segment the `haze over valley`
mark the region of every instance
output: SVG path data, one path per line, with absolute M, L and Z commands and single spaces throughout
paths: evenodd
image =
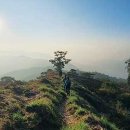
M 130 130 L 130 0 L 0 0 L 0 130 Z

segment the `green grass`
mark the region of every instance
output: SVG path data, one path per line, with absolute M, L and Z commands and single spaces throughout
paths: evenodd
M 88 125 L 83 122 L 82 122 L 80 123 L 79 123 L 73 126 L 70 126 L 62 128 L 62 130 L 92 130 L 87 126 Z
M 48 126 L 52 126 L 53 127 L 54 125 L 60 127 L 58 126 L 62 125 L 60 118 L 59 107 L 60 107 L 59 104 L 61 104 L 62 101 L 64 96 L 65 96 L 64 92 L 59 88 L 58 90 L 57 88 L 50 86 L 48 86 L 44 84 L 43 84 L 38 87 L 38 88 L 40 92 L 41 95 L 40 98 L 33 100 L 29 103 L 26 107 L 27 112 L 31 113 L 35 113 L 38 114 L 40 121 L 41 119 L 41 124 L 46 126 L 48 123 Z
M 102 125 L 106 128 L 110 130 L 119 130 L 116 126 L 116 125 L 108 121 L 105 117 L 101 117 L 100 121 Z
M 7 91 L 5 89 L 1 88 L 0 89 L 0 94 L 3 94 Z
M 36 99 L 26 106 L 26 111 L 30 112 L 31 113 L 36 113 L 38 115 L 39 119 L 38 123 L 39 122 L 45 122 L 45 121 L 49 123 L 50 124 L 55 124 L 58 122 L 55 122 L 55 120 L 57 117 L 56 118 L 56 113 L 54 109 L 54 106 L 51 100 L 47 98 L 43 98 L 39 99 Z
M 0 89 L 1 99 L 1 108 L 5 114 L 6 119 L 5 122 L 5 128 L 2 130 L 38 130 L 42 129 L 47 130 L 53 130 L 57 128 L 56 130 L 91 130 L 91 128 L 98 125 L 103 128 L 110 130 L 120 130 L 112 123 L 110 119 L 116 121 L 112 118 L 108 119 L 110 110 L 109 103 L 104 100 L 104 96 L 102 99 L 102 95 L 110 95 L 111 98 L 115 93 L 117 89 L 113 84 L 105 84 L 100 88 L 94 91 L 89 90 L 89 88 L 81 83 L 73 85 L 72 84 L 70 96 L 66 96 L 66 94 L 63 89 L 63 85 L 62 81 L 55 79 L 51 79 L 49 84 L 37 81 L 32 81 L 28 82 L 25 86 L 20 86 L 20 91 L 17 87 L 11 86 L 7 89 L 3 88 Z M 122 103 L 123 106 L 117 105 L 120 111 L 123 110 L 119 108 L 123 108 L 130 99 L 130 93 L 125 93 L 120 96 L 118 100 Z M 71 125 L 66 126 L 62 126 L 66 124 L 62 120 L 62 114 L 69 114 L 68 119 L 70 116 Z M 65 105 L 65 113 L 61 113 L 60 110 Z M 29 98 L 30 93 L 31 91 L 35 94 Z M 101 116 L 101 112 L 105 114 L 107 118 Z M 122 122 L 117 122 L 123 129 Z M 112 107 L 117 113 L 116 107 Z M 124 119 L 124 126 L 126 125 L 126 121 Z M 115 103 L 112 98 L 112 103 Z M 22 93 L 19 96 L 18 93 Z M 116 120 L 119 120 L 118 116 Z M 92 118 L 94 120 L 88 120 Z M 93 124 L 96 122 L 98 124 Z
M 130 93 L 124 93 L 119 96 L 119 99 L 129 110 L 130 106 Z
M 84 109 L 80 107 L 79 106 L 75 113 L 75 115 L 83 116 L 87 114 L 87 111 Z
M 17 112 L 15 113 L 13 113 L 12 118 L 13 123 L 15 127 L 16 128 L 22 130 L 24 130 L 26 127 L 26 122 L 25 124 L 26 121 L 23 115 L 21 114 L 23 113 Z

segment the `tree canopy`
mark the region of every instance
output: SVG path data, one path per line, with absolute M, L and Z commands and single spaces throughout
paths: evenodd
M 62 76 L 62 70 L 65 66 L 65 64 L 67 64 L 72 60 L 70 59 L 66 59 L 67 51 L 57 51 L 55 52 L 54 53 L 54 57 L 55 55 L 54 59 L 49 60 L 49 62 L 51 62 L 54 66 L 57 71 L 58 71 L 60 76 Z

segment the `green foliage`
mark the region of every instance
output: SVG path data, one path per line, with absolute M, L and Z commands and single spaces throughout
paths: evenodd
M 83 103 L 82 98 L 78 97 L 78 95 L 73 91 L 71 92 L 73 92 L 71 96 L 69 97 L 67 102 L 68 106 L 68 111 L 69 109 L 70 113 L 75 115 L 76 116 L 82 116 L 86 114 L 87 113 L 85 109 L 83 108 L 81 107 L 83 107 L 82 104 Z
M 119 91 L 119 85 L 116 83 L 112 82 L 108 81 L 110 82 L 104 82 L 101 87 L 101 89 L 108 89 L 109 91 L 113 91 L 114 92 Z
M 42 122 L 42 118 L 36 113 L 31 113 L 33 114 L 25 115 L 25 118 L 29 128 L 34 128 Z
M 15 103 L 10 104 L 7 109 L 8 111 L 12 113 L 17 112 L 22 109 L 20 104 L 17 102 L 13 102 Z
M 16 81 L 13 77 L 5 76 L 6 77 L 2 77 L 0 83 L 3 85 L 7 85 L 12 84 Z
M 54 125 L 60 125 L 60 121 L 58 120 L 58 116 L 59 116 L 56 110 L 56 107 L 53 103 L 51 99 L 47 98 L 40 98 L 42 99 L 37 99 L 33 101 L 28 105 L 27 105 L 26 109 L 28 112 L 32 112 L 37 113 L 41 120 L 42 120 L 43 124 L 49 124 L 53 126 Z
M 81 122 L 77 124 L 76 125 L 62 128 L 62 130 L 92 130 L 87 126 L 88 125 L 83 122 Z
M 99 88 L 97 91 L 98 95 L 99 95 L 107 100 L 108 102 L 114 99 L 116 99 L 117 95 L 117 92 L 113 89 L 106 87 L 102 88 Z
M 128 116 L 129 112 L 125 107 L 124 108 L 122 102 L 118 101 L 117 100 L 116 107 L 117 114 L 118 112 L 119 114 L 124 116 L 124 118 Z
M 68 100 L 68 104 L 77 103 L 79 101 L 78 97 L 74 96 L 70 96 Z
M 39 90 L 43 92 L 43 96 L 46 97 L 47 97 L 53 100 L 53 101 L 58 103 L 61 102 L 62 99 L 66 97 L 66 95 L 64 91 L 60 88 L 59 87 L 57 88 L 51 87 L 53 86 L 48 86 L 43 84 L 43 86 L 42 84 L 39 88 Z
M 74 104 L 69 104 L 68 107 L 68 111 L 72 114 L 74 114 L 78 108 L 78 105 Z
M 124 93 L 120 95 L 120 99 L 124 105 L 128 108 L 130 108 L 130 93 Z
M 5 89 L 1 88 L 0 89 L 0 94 L 3 94 L 7 91 Z
M 51 113 L 53 110 L 53 104 L 51 100 L 47 98 L 43 98 L 39 99 L 36 99 L 33 101 L 28 105 L 27 104 L 26 110 L 30 112 L 37 112 L 39 114 L 44 114 L 41 112 L 49 113 L 47 112 Z
M 19 130 L 24 130 L 26 126 L 25 121 L 25 119 L 23 115 L 21 114 L 23 113 L 18 112 L 17 113 L 13 113 L 12 118 L 12 119 L 14 123 L 14 128 L 21 129 Z
M 130 96 L 129 92 L 122 92 L 118 85 L 112 82 L 104 82 L 101 87 L 95 88 L 92 89 L 83 83 L 79 81 L 73 80 L 72 76 L 72 83 L 71 92 L 70 96 L 66 96 L 65 92 L 63 90 L 63 85 L 62 81 L 58 78 L 54 78 L 55 76 L 51 79 L 47 79 L 44 83 L 39 80 L 29 82 L 23 85 L 18 85 L 17 88 L 15 84 L 8 87 L 2 87 L 0 90 L 0 97 L 1 99 L 0 108 L 3 113 L 2 118 L 2 124 L 0 121 L 0 125 L 3 130 L 38 130 L 42 129 L 49 130 L 60 130 L 63 124 L 64 127 L 63 114 L 67 116 L 69 122 L 62 130 L 90 130 L 98 127 L 102 129 L 115 130 L 119 130 L 111 121 L 116 123 L 121 129 L 130 130 L 129 123 L 130 119 L 128 115 L 129 115 L 129 108 Z M 104 113 L 104 117 L 101 116 L 101 113 Z M 125 108 L 127 105 L 127 109 Z M 3 118 L 5 119 L 3 122 Z
M 87 114 L 86 110 L 80 107 L 79 106 L 75 113 L 75 115 L 83 116 Z
M 51 87 L 53 86 L 50 87 L 46 85 L 41 85 L 39 88 L 40 91 L 45 92 L 50 92 L 48 93 L 52 94 L 56 96 L 57 94 L 58 93 L 54 90 L 55 89 Z
M 30 89 L 25 87 L 21 85 L 16 85 L 18 86 L 12 86 L 11 91 L 12 89 L 13 93 L 15 93 L 17 95 L 26 95 L 27 97 L 27 95 L 30 91 Z
M 109 122 L 105 117 L 101 117 L 100 121 L 103 126 L 109 130 L 119 130 L 116 126 L 115 124 Z
M 0 129 L 5 130 L 14 130 L 13 126 L 9 120 L 4 121 L 4 124 L 1 125 L 3 126 L 0 126 Z
M 63 52 L 65 51 L 56 51 L 55 53 L 54 51 L 55 58 L 48 61 L 51 62 L 59 73 L 60 76 L 62 76 L 62 70 L 65 66 L 65 64 L 68 64 L 71 60 L 70 59 L 66 59 L 65 57 L 67 53 L 67 51 Z

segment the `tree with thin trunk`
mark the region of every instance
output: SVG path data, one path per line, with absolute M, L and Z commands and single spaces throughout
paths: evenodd
M 125 62 L 127 65 L 128 77 L 128 85 L 130 85 L 130 59 L 129 59 Z
M 67 64 L 72 60 L 70 59 L 66 59 L 67 51 L 58 51 L 54 52 L 54 57 L 55 55 L 54 59 L 49 60 L 49 62 L 51 62 L 54 66 L 56 70 L 59 74 L 59 76 L 62 76 L 62 70 L 65 66 Z

